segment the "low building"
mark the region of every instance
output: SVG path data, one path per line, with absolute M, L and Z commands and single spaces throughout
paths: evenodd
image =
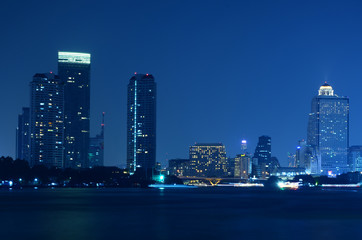
M 168 174 L 170 175 L 179 176 L 187 176 L 188 174 L 190 159 L 173 159 L 169 160 Z

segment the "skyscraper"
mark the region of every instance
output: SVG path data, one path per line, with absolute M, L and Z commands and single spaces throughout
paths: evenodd
M 242 178 L 247 179 L 252 173 L 252 159 L 250 155 L 251 154 L 245 153 L 243 154 L 238 154 L 235 158 L 235 164 L 234 177 L 237 178 Z
M 101 132 L 94 137 L 90 137 L 89 156 L 89 167 L 102 166 L 104 165 L 104 118 L 105 114 L 103 111 L 102 115 Z
M 60 79 L 64 81 L 65 85 L 64 92 L 64 97 L 65 101 L 64 108 L 64 118 L 65 130 L 64 134 L 65 138 L 64 142 L 65 152 L 65 167 L 78 168 L 88 167 L 89 132 L 90 130 L 90 70 L 91 56 L 87 53 L 63 52 L 58 52 L 58 72 Z
M 335 94 L 333 89 L 329 84 L 325 83 L 320 87 L 318 95 L 312 99 L 311 112 L 309 115 L 308 134 L 307 144 L 314 148 L 314 152 L 318 155 L 316 157 L 318 160 L 318 172 L 323 175 L 334 176 L 348 171 L 347 156 L 347 152 L 349 144 L 349 101 L 348 97 L 340 97 Z
M 156 84 L 153 76 L 149 74 L 136 74 L 131 77 L 128 86 L 127 118 L 127 167 L 132 175 L 136 170 L 139 167 L 148 171 L 155 167 L 156 161 Z
M 48 73 L 40 74 L 38 73 L 34 75 L 33 80 L 30 85 L 31 89 L 30 125 L 30 153 L 31 165 L 44 165 L 48 167 L 63 167 L 63 157 L 64 151 L 63 147 L 64 131 L 64 84 L 58 77 L 52 73 Z
M 30 108 L 26 107 L 23 107 L 22 112 L 22 114 L 19 114 L 18 119 L 18 126 L 16 130 L 16 159 L 27 160 L 30 164 Z
M 256 147 L 253 159 L 257 159 L 257 164 L 253 164 L 255 169 L 253 171 L 256 176 L 261 177 L 265 177 L 269 175 L 269 174 L 268 170 L 272 163 L 271 160 L 271 137 L 267 136 L 261 136 Z
M 270 163 L 271 157 L 271 137 L 267 136 L 260 136 L 259 139 L 256 149 L 255 148 L 254 158 L 258 158 L 258 160 L 259 164 L 263 163 L 268 164 Z
M 246 139 L 242 139 L 241 144 L 241 154 L 246 154 L 247 150 L 247 140 Z

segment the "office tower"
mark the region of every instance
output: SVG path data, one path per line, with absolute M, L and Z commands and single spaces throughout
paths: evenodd
M 33 80 L 30 85 L 31 89 L 30 123 L 30 153 L 31 165 L 44 165 L 48 167 L 63 167 L 63 157 L 64 151 L 63 147 L 64 135 L 64 84 L 58 77 L 52 73 L 48 73 L 40 74 L 38 73 L 34 75 Z
M 243 139 L 241 142 L 241 150 L 242 152 L 240 153 L 245 154 L 246 154 L 247 150 L 247 140 Z
M 255 158 L 257 159 L 258 165 L 256 166 L 259 177 L 263 176 L 267 176 L 269 172 L 268 171 L 269 167 L 271 164 L 271 138 L 268 136 L 262 136 L 258 138 L 260 139 L 259 140 L 255 150 L 254 157 Z
M 211 143 L 209 144 L 197 144 L 190 146 L 189 150 L 190 168 L 190 175 L 200 177 L 223 177 L 227 176 L 227 170 L 226 153 L 225 146 L 220 143 Z
M 90 137 L 89 156 L 89 167 L 91 168 L 97 166 L 103 166 L 104 164 L 104 118 L 105 114 L 103 111 L 102 115 L 101 132 L 94 137 Z
M 136 74 L 131 77 L 128 86 L 127 118 L 127 167 L 132 175 L 136 170 L 136 168 L 140 168 L 146 171 L 146 173 L 151 171 L 155 167 L 156 161 L 156 84 L 153 76 L 149 74 Z
M 259 164 L 264 163 L 268 164 L 270 162 L 271 156 L 271 138 L 268 136 L 262 136 L 258 138 L 260 139 L 259 140 L 255 150 L 254 157 L 259 159 L 258 160 Z
M 362 172 L 362 146 L 350 146 L 348 150 L 348 157 L 349 171 L 354 172 Z
M 238 154 L 235 158 L 235 167 L 234 176 L 235 178 L 239 178 L 248 179 L 249 177 L 252 173 L 252 159 L 250 155 L 250 154 L 245 153 L 247 154 Z
M 311 112 L 309 115 L 308 134 L 307 144 L 314 148 L 318 162 L 319 173 L 323 175 L 335 176 L 348 171 L 347 156 L 347 151 L 349 144 L 349 101 L 348 97 L 340 97 L 335 94 L 333 89 L 329 84 L 325 83 L 320 87 L 318 95 L 312 99 Z
M 22 107 L 22 114 L 19 114 L 18 119 L 18 126 L 16 130 L 16 159 L 27 160 L 30 164 L 30 108 L 26 107 Z
M 65 139 L 64 143 L 65 151 L 65 168 L 81 168 L 88 167 L 89 132 L 90 130 L 90 70 L 91 56 L 87 53 L 63 52 L 58 52 L 58 72 L 60 79 L 64 81 L 65 85 L 64 92 L 65 105 L 64 106 L 64 119 L 65 129 L 64 133 Z

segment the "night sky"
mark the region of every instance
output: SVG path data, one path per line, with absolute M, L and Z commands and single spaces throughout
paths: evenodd
M 91 136 L 100 131 L 101 112 L 106 112 L 105 146 L 105 165 L 126 165 L 126 98 L 128 81 L 134 72 L 154 74 L 157 84 L 157 160 L 165 165 L 167 159 L 188 157 L 188 147 L 196 142 L 220 142 L 225 143 L 228 157 L 240 153 L 240 142 L 243 137 L 249 141 L 249 150 L 253 153 L 259 135 L 268 135 L 272 137 L 272 155 L 277 156 L 283 165 L 287 165 L 287 152 L 294 152 L 298 140 L 306 138 L 307 121 L 312 97 L 316 95 L 320 85 L 327 81 L 332 85 L 336 94 L 350 97 L 350 145 L 362 144 L 362 93 L 362 3 L 358 1 L 184 1 L 73 1 L 31 1 L 1 0 L 0 5 L 0 98 L 1 104 L 0 155 L 15 156 L 15 131 L 17 124 L 17 117 L 23 106 L 29 106 L 29 83 L 36 72 L 57 71 L 57 51 L 88 52 L 92 54 L 91 77 Z

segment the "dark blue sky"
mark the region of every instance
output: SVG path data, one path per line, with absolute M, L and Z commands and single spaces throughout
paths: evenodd
M 350 145 L 362 144 L 362 94 L 362 5 L 359 1 L 158 1 L 27 1 L 1 0 L 0 5 L 0 44 L 1 48 L 0 67 L 0 100 L 1 104 L 0 155 L 15 156 L 15 130 L 21 107 L 29 105 L 29 83 L 36 72 L 57 71 L 57 51 L 91 52 L 92 56 L 91 97 L 91 118 L 92 136 L 98 132 L 102 111 L 106 112 L 105 165 L 125 164 L 126 152 L 126 86 L 133 73 L 153 73 L 158 85 L 157 159 L 164 164 L 168 158 L 188 158 L 188 147 L 196 142 L 221 142 L 225 144 L 229 157 L 239 153 L 241 137 L 248 138 L 250 150 L 254 151 L 258 136 L 265 134 L 272 136 L 272 152 L 285 165 L 288 151 L 294 152 L 297 140 L 306 138 L 307 120 L 312 97 L 317 94 L 318 87 L 326 80 L 333 86 L 337 94 L 350 97 Z

